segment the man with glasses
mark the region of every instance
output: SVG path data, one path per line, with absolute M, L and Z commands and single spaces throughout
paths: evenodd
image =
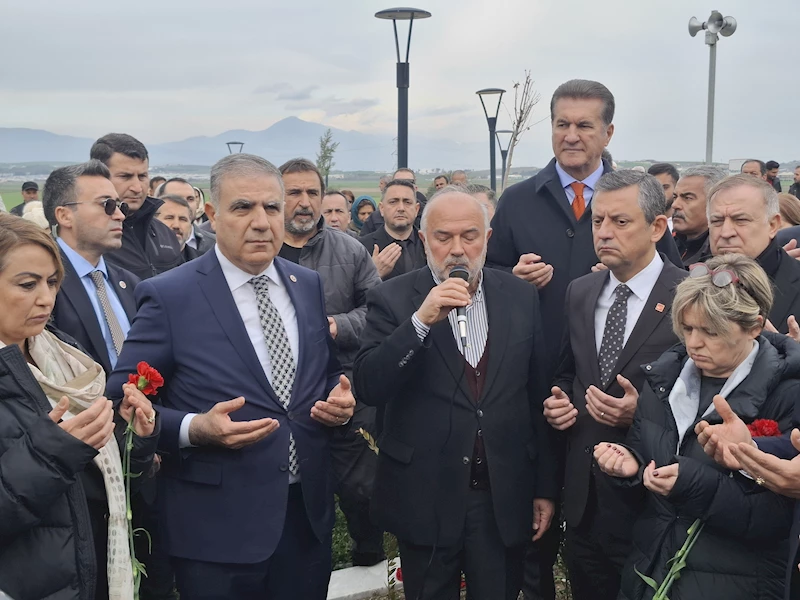
M 416 187 L 412 182 L 406 179 L 397 179 L 390 182 L 385 189 L 379 208 L 384 221 L 379 229 L 367 235 L 361 235 L 360 240 L 372 257 L 381 279 L 384 281 L 427 265 L 424 246 L 415 222 L 420 210 L 419 203 L 415 197 Z
M 55 169 L 45 183 L 43 198 L 44 211 L 50 225 L 55 227 L 65 269 L 65 278 L 57 296 L 53 316 L 54 326 L 73 337 L 108 374 L 112 371 L 136 311 L 134 289 L 139 280 L 134 274 L 104 261 L 105 254 L 119 249 L 122 245 L 123 227 L 127 206 L 119 201 L 107 167 L 99 161 L 94 160 L 86 163 Z
M 149 159 L 146 147 L 130 135 L 113 133 L 104 136 L 96 141 L 90 150 L 90 158 L 98 160 L 107 166 L 111 174 L 111 181 L 120 200 L 128 205 L 129 212 L 123 226 L 122 244 L 120 248 L 109 253 L 107 260 L 135 274 L 141 279 L 146 279 L 176 267 L 183 262 L 179 243 L 174 234 L 169 228 L 154 217 L 161 202 L 148 196 L 149 180 Z

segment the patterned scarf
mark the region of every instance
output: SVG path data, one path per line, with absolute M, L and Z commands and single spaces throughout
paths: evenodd
M 66 421 L 87 409 L 105 393 L 106 378 L 103 369 L 89 357 L 45 330 L 40 334 L 27 340 L 29 353 L 36 364 L 28 366 L 53 408 L 64 395 L 69 398 L 69 408 L 62 418 Z M 123 470 L 120 449 L 114 436 L 93 460 L 102 474 L 107 498 L 109 512 L 108 523 L 107 570 L 109 600 L 132 600 L 134 592 L 132 566 L 128 541 L 128 525 Z

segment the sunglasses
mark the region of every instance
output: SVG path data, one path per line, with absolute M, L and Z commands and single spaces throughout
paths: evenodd
M 737 284 L 740 282 L 739 278 L 733 270 L 729 269 L 721 268 L 711 271 L 705 263 L 696 263 L 689 266 L 689 274 L 691 278 L 696 278 L 710 275 L 712 283 L 720 289 L 732 284 Z
M 93 204 L 101 204 L 104 208 L 105 214 L 112 217 L 118 208 L 124 216 L 128 216 L 129 212 L 128 204 L 117 199 L 108 198 L 108 199 L 99 203 L 90 202 Z M 63 206 L 86 204 L 86 202 L 72 202 L 63 204 Z

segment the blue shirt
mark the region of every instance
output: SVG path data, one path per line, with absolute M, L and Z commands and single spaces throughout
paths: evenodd
M 99 261 L 97 267 L 92 266 L 88 261 L 69 246 L 61 238 L 57 239 L 59 245 L 69 260 L 81 281 L 86 291 L 92 305 L 103 335 L 112 368 L 115 367 L 118 358 L 111 334 L 97 294 L 97 289 L 91 277 L 91 273 L 96 270 L 102 272 L 106 285 L 106 291 L 112 310 L 118 321 L 123 333 L 127 337 L 130 327 L 130 323 L 115 290 L 113 282 L 109 282 L 109 275 L 103 257 Z
M 587 209 L 593 196 L 594 189 L 598 181 L 603 174 L 603 165 L 602 160 L 597 170 L 580 182 L 585 185 L 583 196 Z M 570 185 L 574 182 L 579 181 L 565 171 L 556 160 L 556 168 L 562 187 L 565 191 L 568 200 L 571 206 L 575 197 L 575 193 Z

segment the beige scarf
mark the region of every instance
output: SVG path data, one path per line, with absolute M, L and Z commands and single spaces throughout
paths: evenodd
M 105 394 L 106 377 L 102 367 L 89 357 L 45 330 L 40 334 L 27 340 L 29 352 L 36 365 L 28 365 L 53 408 L 63 396 L 69 397 L 70 405 L 62 420 L 68 420 L 91 406 L 93 402 Z M 122 460 L 116 438 L 112 438 L 93 460 L 102 474 L 106 492 L 109 512 L 108 525 L 107 572 L 109 591 L 109 600 L 132 600 L 134 593 L 132 566 L 128 537 L 128 525 Z

